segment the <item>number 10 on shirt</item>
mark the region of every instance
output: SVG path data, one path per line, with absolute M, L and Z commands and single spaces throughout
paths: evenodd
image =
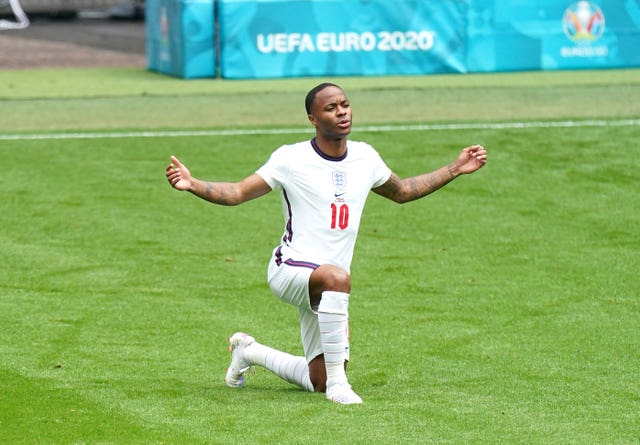
M 331 229 L 340 228 L 338 229 L 343 230 L 347 228 L 349 220 L 349 209 L 347 204 L 342 204 L 338 207 L 335 203 L 331 203 Z

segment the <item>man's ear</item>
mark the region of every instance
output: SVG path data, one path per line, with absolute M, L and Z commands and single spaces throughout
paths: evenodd
M 314 127 L 316 126 L 316 122 L 315 118 L 312 114 L 308 114 L 308 119 Z

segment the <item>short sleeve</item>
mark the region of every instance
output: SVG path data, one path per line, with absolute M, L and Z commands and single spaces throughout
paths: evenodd
M 373 153 L 372 160 L 372 168 L 373 182 L 372 189 L 380 186 L 387 182 L 391 175 L 392 171 L 386 164 L 382 159 L 378 152 L 372 148 Z
M 256 172 L 272 189 L 282 187 L 283 180 L 287 177 L 287 173 L 289 165 L 286 161 L 286 156 L 283 147 L 281 147 L 274 152 L 273 152 L 269 158 Z

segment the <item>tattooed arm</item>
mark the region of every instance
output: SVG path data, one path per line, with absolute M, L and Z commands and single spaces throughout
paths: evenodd
M 460 175 L 471 173 L 479 169 L 486 163 L 487 157 L 486 148 L 476 145 L 463 149 L 457 159 L 450 164 L 442 167 L 432 172 L 409 178 L 401 179 L 394 172 L 387 182 L 372 190 L 376 193 L 387 198 L 399 203 L 403 203 L 419 199 L 441 188 Z
M 168 181 L 175 189 L 183 191 L 188 191 L 197 196 L 213 203 L 228 206 L 238 205 L 247 201 L 261 196 L 271 191 L 271 189 L 265 181 L 257 174 L 253 174 L 239 182 L 234 183 L 224 182 L 211 182 L 205 181 L 192 177 L 188 168 L 181 163 L 176 157 L 172 156 L 171 162 L 166 169 L 166 176 Z

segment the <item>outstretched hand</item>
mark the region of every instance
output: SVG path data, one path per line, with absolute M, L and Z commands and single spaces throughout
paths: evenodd
M 487 161 L 487 153 L 486 148 L 480 145 L 472 145 L 474 146 L 467 147 L 463 149 L 458 157 L 453 163 L 453 168 L 460 174 L 466 174 L 471 173 L 479 169 L 485 165 Z
M 182 164 L 174 155 L 170 157 L 171 162 L 166 169 L 166 176 L 171 186 L 178 190 L 184 191 L 185 190 L 189 190 L 191 187 L 192 178 L 190 172 L 187 167 Z

